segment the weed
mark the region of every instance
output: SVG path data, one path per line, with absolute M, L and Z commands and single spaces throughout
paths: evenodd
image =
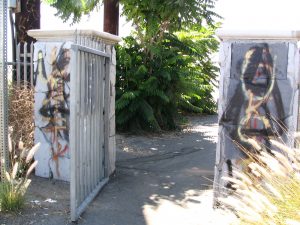
M 0 197 L 1 207 L 1 211 L 18 211 L 22 209 L 25 201 L 24 194 L 19 191 L 17 191 L 11 183 L 7 182 L 2 182 L 4 183 L 0 183 Z
M 6 172 L 6 181 L 0 184 L 0 201 L 1 211 L 18 211 L 23 208 L 25 200 L 25 194 L 29 186 L 31 181 L 29 178 L 29 176 L 38 163 L 37 161 L 31 162 L 33 161 L 33 157 L 40 145 L 39 143 L 32 148 L 28 151 L 24 148 L 18 155 L 14 155 L 11 160 L 12 166 L 10 172 Z M 23 145 L 19 142 L 19 149 Z M 10 151 L 12 153 L 11 148 Z
M 239 224 L 246 225 L 252 225 L 256 224 L 265 225 L 300 225 L 300 149 L 296 148 L 292 148 L 276 140 L 270 140 L 274 149 L 269 153 L 262 151 L 258 154 L 248 153 L 249 159 L 247 160 L 248 170 L 241 171 L 236 168 L 233 171 L 234 177 L 224 177 L 223 179 L 231 182 L 235 190 L 225 197 L 218 198 L 218 201 L 227 208 L 231 209 L 235 212 L 239 219 Z

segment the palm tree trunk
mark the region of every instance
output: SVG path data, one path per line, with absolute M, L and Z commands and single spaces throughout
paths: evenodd
M 104 31 L 115 35 L 118 35 L 119 31 L 119 0 L 104 0 Z
M 39 29 L 40 27 L 40 0 L 21 0 L 21 12 L 17 13 L 16 14 L 15 22 L 16 24 L 16 31 L 17 41 L 18 43 L 22 43 L 26 42 L 30 43 L 35 41 L 36 40 L 27 35 L 27 31 L 31 29 Z

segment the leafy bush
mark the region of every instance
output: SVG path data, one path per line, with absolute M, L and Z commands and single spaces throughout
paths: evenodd
M 211 113 L 215 111 L 215 104 L 211 96 L 212 88 L 212 82 L 215 78 L 217 69 L 211 61 L 211 54 L 217 50 L 218 43 L 213 36 L 215 29 L 214 18 L 219 16 L 212 11 L 214 7 L 214 1 L 210 0 L 182 0 L 178 1 L 168 0 L 163 1 L 157 0 L 142 1 L 138 0 L 122 0 L 123 8 L 123 13 L 132 23 L 136 30 L 131 37 L 124 39 L 123 45 L 117 47 L 116 117 L 117 129 L 142 129 L 151 130 L 172 129 L 176 128 L 176 115 L 180 109 L 193 112 L 204 113 Z
M 212 89 L 212 81 L 215 77 L 216 69 L 211 60 L 211 54 L 216 50 L 218 45 L 213 36 L 215 25 L 214 19 L 219 16 L 213 11 L 215 0 L 119 0 L 117 4 L 122 4 L 122 15 L 131 22 L 135 30 L 131 37 L 124 38 L 124 44 L 117 47 L 117 80 L 116 115 L 117 129 L 142 129 L 151 130 L 172 129 L 176 127 L 175 119 L 179 109 L 200 113 L 213 113 L 216 107 L 211 95 Z M 55 0 L 45 0 L 59 11 L 57 15 L 65 20 L 70 18 L 74 22 L 79 21 L 82 15 L 87 14 L 104 1 L 102 0 L 61 1 Z
M 299 214 L 300 202 L 300 149 L 296 148 L 291 148 L 275 140 L 270 140 L 275 148 L 280 149 L 280 151 L 272 151 L 269 153 L 262 151 L 262 147 L 256 143 L 253 146 L 262 153 L 258 154 L 248 153 L 250 158 L 247 162 L 248 166 L 248 170 L 244 171 L 234 170 L 233 173 L 236 177 L 227 177 L 222 179 L 232 182 L 233 186 L 236 190 L 231 192 L 227 197 L 219 198 L 218 201 L 233 210 L 239 216 L 239 224 L 248 225 L 254 225 L 258 224 L 263 225 L 295 225 L 300 224 L 300 212 Z
M 116 95 L 116 120 L 118 128 L 125 129 L 143 129 L 150 130 L 173 129 L 176 127 L 175 121 L 178 110 L 181 109 L 192 112 L 203 113 L 211 113 L 215 112 L 216 107 L 212 96 L 213 84 L 216 78 L 217 69 L 213 64 L 210 58 L 212 52 L 216 51 L 219 43 L 213 38 L 214 28 L 205 29 L 203 26 L 200 31 L 179 32 L 175 34 L 165 33 L 161 40 L 145 45 L 141 44 L 135 36 L 131 36 L 124 39 L 123 45 L 117 46 L 117 72 Z

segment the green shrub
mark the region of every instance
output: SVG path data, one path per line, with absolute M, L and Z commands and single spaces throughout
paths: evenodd
M 179 110 L 201 113 L 213 113 L 217 110 L 211 94 L 212 90 L 212 82 L 215 78 L 217 70 L 211 60 L 211 54 L 216 51 L 218 44 L 213 35 L 216 25 L 214 19 L 221 17 L 214 12 L 215 0 L 120 0 L 116 3 L 122 5 L 122 13 L 135 29 L 132 36 L 125 38 L 122 45 L 117 46 L 117 71 L 116 116 L 117 128 L 125 130 L 131 129 L 142 129 L 154 131 L 176 128 L 176 117 Z M 82 15 L 88 14 L 104 1 L 101 0 L 61 1 L 53 0 L 45 0 L 59 11 L 57 15 L 65 20 L 70 19 L 74 22 L 79 21 Z
M 142 44 L 133 36 L 125 38 L 123 45 L 116 46 L 117 52 L 117 71 L 116 94 L 116 120 L 118 129 L 144 129 L 152 131 L 174 129 L 176 128 L 176 116 L 179 109 L 192 112 L 203 113 L 215 113 L 216 105 L 211 94 L 213 90 L 213 85 L 216 78 L 217 69 L 213 64 L 210 58 L 212 52 L 217 50 L 218 42 L 213 38 L 214 28 L 207 29 L 203 28 L 199 31 L 180 32 L 175 34 L 165 33 L 162 39 L 156 41 L 150 44 Z

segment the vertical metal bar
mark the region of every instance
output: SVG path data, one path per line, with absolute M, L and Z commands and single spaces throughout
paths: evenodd
M 103 83 L 103 72 L 102 74 L 103 66 L 103 57 L 98 56 L 99 71 L 99 75 L 98 88 L 99 95 L 98 104 L 99 102 L 98 111 L 99 109 L 98 118 L 98 126 L 99 138 L 98 157 L 98 180 L 100 180 L 102 176 L 102 164 L 101 157 L 103 149 L 102 137 L 103 135 L 102 130 L 103 122 L 102 124 L 103 112 L 102 102 Z
M 99 70 L 98 60 L 99 56 L 95 56 L 95 74 L 94 79 L 95 77 L 94 84 L 94 125 L 94 136 L 95 140 L 94 145 L 95 145 L 94 154 L 94 167 L 95 173 L 94 171 L 95 181 L 95 185 L 99 184 L 98 183 L 98 179 L 99 175 L 98 170 L 98 157 L 97 159 L 99 146 L 98 143 L 98 141 L 100 137 L 97 131 L 98 123 L 98 117 L 99 113 L 98 106 L 99 106 L 98 101 L 98 92 L 99 86 L 98 88 Z
M 17 64 L 17 87 L 20 87 L 21 73 L 21 68 L 20 63 L 21 65 L 21 61 L 20 52 L 21 44 L 20 42 L 17 46 L 16 58 Z
M 99 85 L 100 87 L 101 92 L 100 95 L 100 126 L 101 138 L 99 160 L 99 167 L 100 177 L 102 177 L 103 169 L 103 165 L 102 158 L 104 146 L 104 120 L 103 122 L 104 114 L 104 81 L 104 72 L 103 74 L 104 68 L 104 59 L 105 58 L 101 57 L 100 62 L 101 67 L 100 68 L 101 77 Z
M 95 64 L 94 59 L 95 61 L 95 55 L 93 54 L 91 54 L 90 62 L 91 64 L 91 72 L 90 85 L 91 91 L 90 89 L 91 109 L 91 119 L 90 117 L 91 123 L 90 133 L 91 137 L 91 190 L 93 190 L 95 186 L 95 172 L 94 165 L 95 167 L 94 149 L 95 147 L 94 142 L 95 138 L 94 137 L 95 133 L 94 130 L 94 109 L 93 111 L 94 105 L 94 86 L 95 78 L 94 80 L 95 70 Z M 93 45 L 93 42 L 92 43 Z
M 92 150 L 93 146 L 92 145 L 92 108 L 92 72 L 93 74 L 92 67 L 92 53 L 89 53 L 89 59 L 88 57 L 89 67 L 89 79 L 88 77 L 89 83 L 89 88 L 88 86 L 89 94 L 89 163 L 90 178 L 89 183 L 89 194 L 92 190 L 93 186 L 92 187 L 93 179 L 93 165 Z
M 85 105 L 84 112 L 84 147 L 83 152 L 84 150 L 85 171 L 85 197 L 87 196 L 88 192 L 88 182 L 89 177 L 88 164 L 87 147 L 88 143 L 87 142 L 87 131 L 88 127 L 87 122 L 88 102 L 88 89 L 87 85 L 88 67 L 88 62 L 87 57 L 88 53 L 86 52 L 84 52 L 85 73 L 81 75 L 84 77 L 84 83 L 83 81 L 84 87 L 84 101 Z M 87 43 L 86 40 L 85 43 Z
M 24 75 L 23 80 L 24 78 L 24 88 L 28 87 L 27 86 L 27 42 L 24 42 L 23 49 L 24 47 L 23 61 L 23 65 Z
M 81 128 L 80 124 L 81 120 L 80 113 L 80 86 L 81 64 L 81 55 L 79 50 L 76 50 L 76 65 L 73 67 L 77 67 L 75 72 L 76 78 L 72 78 L 77 80 L 75 82 L 76 90 L 75 97 L 76 104 L 75 105 L 76 109 L 75 113 L 76 112 L 75 120 L 72 121 L 72 123 L 76 123 L 75 137 L 76 145 L 74 150 L 73 151 L 76 157 L 76 175 L 74 179 L 76 179 L 76 208 L 80 202 L 81 190 L 81 169 L 81 165 L 80 150 L 81 152 L 80 145 L 80 133 Z M 71 76 L 73 76 L 72 73 Z
M 77 218 L 77 192 L 78 192 L 77 188 L 78 188 L 76 176 L 78 170 L 77 165 L 78 167 L 78 160 L 77 151 L 78 151 L 76 142 L 77 142 L 76 132 L 79 127 L 78 128 L 76 123 L 77 111 L 77 87 L 78 67 L 79 67 L 77 63 L 78 61 L 77 59 L 78 51 L 72 50 L 71 53 L 71 65 L 73 65 L 71 70 L 70 83 L 71 86 L 70 91 L 70 122 L 71 120 L 70 127 L 70 139 L 71 161 L 71 169 L 70 174 L 71 172 L 70 187 L 70 200 L 71 216 L 71 220 L 76 222 Z
M 86 53 L 87 66 L 86 83 L 86 100 L 87 105 L 86 109 L 87 113 L 86 117 L 87 121 L 87 129 L 86 144 L 86 148 L 87 156 L 86 154 L 87 164 L 87 172 L 88 170 L 87 179 L 87 193 L 89 194 L 91 191 L 91 184 L 90 186 L 91 180 L 91 160 L 90 153 L 91 149 L 90 130 L 90 124 L 91 126 L 90 119 L 90 77 L 91 73 L 90 62 L 90 53 Z
M 81 150 L 82 144 L 81 146 L 82 137 L 81 139 L 82 131 L 82 127 L 81 108 L 81 80 L 82 66 L 83 66 L 81 62 L 81 51 L 78 50 L 78 66 L 79 64 L 78 71 L 77 83 L 76 84 L 78 89 L 77 90 L 77 119 L 78 127 L 77 131 L 76 136 L 78 143 L 78 147 L 76 153 L 76 154 L 78 157 L 78 166 L 77 164 L 78 171 L 77 175 L 78 191 L 77 199 L 78 199 L 77 205 L 79 205 L 81 200 L 82 186 L 81 182 L 82 178 L 82 167 Z
M 104 72 L 103 74 L 104 68 L 104 57 L 99 57 L 99 63 L 100 67 L 99 74 L 100 72 L 99 81 L 99 85 L 98 89 L 100 90 L 99 95 L 99 118 L 99 133 L 100 137 L 99 150 L 99 179 L 102 178 L 103 174 L 103 162 L 102 158 L 104 147 L 104 124 L 103 120 L 104 116 L 103 114 L 104 110 L 103 104 L 104 94 Z
M 88 103 L 87 101 L 88 106 L 87 109 L 87 125 L 88 123 L 87 132 L 87 149 L 88 153 L 87 157 L 88 163 L 88 193 L 90 193 L 92 188 L 91 186 L 92 174 L 91 167 L 92 169 L 91 162 L 91 53 L 88 53 L 87 62 L 88 62 L 88 66 L 87 85 L 87 97 Z M 90 42 L 90 37 L 89 39 L 89 44 Z
M 105 49 L 106 47 L 104 41 L 105 40 L 101 40 L 101 44 L 102 48 L 101 46 L 101 51 L 104 51 L 105 53 Z
M 94 40 L 94 44 L 93 48 L 97 50 L 97 38 L 95 36 Z
M 91 101 L 91 108 L 92 116 L 91 120 L 92 120 L 91 124 L 92 124 L 91 130 L 92 146 L 92 185 L 93 189 L 96 185 L 96 176 L 95 171 L 96 173 L 95 166 L 95 142 L 96 138 L 95 129 L 95 81 L 96 83 L 95 76 L 95 64 L 96 55 L 93 55 L 92 58 L 92 79 Z M 94 39 L 93 41 L 93 46 L 94 44 Z
M 95 138 L 94 123 L 95 123 L 94 118 L 95 117 L 94 110 L 94 89 L 95 83 L 94 85 L 95 79 L 95 56 L 93 53 L 91 56 L 91 169 L 92 173 L 91 180 L 91 184 L 92 190 L 94 189 L 95 185 L 95 154 L 94 156 L 95 148 L 94 142 Z
M 33 66 L 33 58 L 34 54 L 33 56 L 34 52 L 33 53 L 34 49 L 34 44 L 35 43 L 31 42 L 30 49 L 30 84 L 32 88 L 34 86 L 33 81 L 33 69 L 34 71 Z
M 88 77 L 89 71 L 88 56 L 88 52 L 85 52 L 85 58 L 86 70 L 84 75 L 85 79 L 85 83 L 84 81 L 85 87 L 84 85 L 85 91 L 85 152 L 86 170 L 86 184 L 85 182 L 86 188 L 86 196 L 88 195 L 89 191 L 89 168 L 88 151 L 89 151 L 88 146 L 89 143 L 88 138 L 88 130 L 89 126 L 88 121 L 88 99 Z M 86 36 L 86 45 L 88 44 L 88 40 Z
M 7 1 L 1 1 L 0 6 L 0 25 L 1 23 L 0 30 L 0 153 L 1 179 L 5 179 L 5 172 L 8 168 L 8 152 L 7 143 L 8 145 L 7 113 L 8 102 L 7 97 Z
M 80 150 L 81 154 L 81 161 L 82 179 L 81 183 L 82 187 L 82 199 L 80 200 L 84 200 L 85 194 L 86 173 L 85 160 L 85 128 L 86 130 L 85 123 L 85 82 L 85 66 L 86 68 L 85 59 L 85 52 L 82 51 L 81 53 L 81 57 L 82 63 L 81 61 L 82 67 L 82 71 L 80 75 L 81 79 L 81 84 L 80 82 L 81 90 L 80 92 L 81 96 L 81 118 L 82 122 L 81 129 L 82 133 L 81 134 L 81 146 Z
M 107 177 L 109 176 L 108 172 L 109 160 L 109 156 L 108 158 L 109 152 L 109 113 L 110 93 L 110 81 L 109 77 L 110 65 L 110 59 L 108 58 L 106 58 L 105 63 L 105 92 L 104 99 L 105 97 L 104 106 L 104 113 L 105 111 L 104 117 L 104 121 L 105 133 L 104 138 L 105 136 L 104 143 L 105 141 L 104 160 L 104 176 Z
M 84 52 L 80 51 L 80 63 L 81 67 L 80 76 L 80 147 L 79 151 L 80 155 L 80 184 L 81 188 L 80 197 L 80 203 L 84 198 L 84 193 L 85 189 L 84 185 L 85 181 L 85 173 L 84 150 L 84 124 L 84 110 L 85 106 L 84 95 L 84 83 L 85 69 L 84 56 Z
M 99 42 L 98 44 L 98 38 L 95 38 L 95 49 L 98 50 L 98 46 Z
M 85 74 L 85 66 L 86 68 L 85 59 L 85 54 L 82 50 L 81 53 L 81 64 L 80 83 L 80 99 L 81 105 L 80 105 L 81 125 L 81 129 L 80 142 L 81 140 L 80 148 L 81 168 L 81 201 L 83 201 L 85 196 L 85 181 L 86 183 L 85 176 L 86 178 L 85 160 L 84 156 L 85 156 L 85 130 L 85 101 L 84 97 L 85 91 L 85 86 L 84 82 Z M 82 36 L 81 40 L 83 44 L 84 38 Z
M 99 83 L 100 77 L 100 64 L 99 60 L 100 56 L 96 56 L 96 64 L 95 71 L 96 69 L 95 75 L 96 79 L 95 86 L 95 115 L 96 113 L 95 120 L 95 129 L 96 141 L 95 146 L 96 144 L 95 155 L 95 159 L 96 181 L 96 185 L 100 181 L 99 176 L 100 172 L 98 168 L 99 166 L 99 160 L 100 142 L 101 137 L 99 133 L 99 129 L 100 115 L 99 117 L 100 111 L 99 97 L 100 89 Z
M 96 185 L 98 184 L 99 180 L 99 172 L 98 168 L 99 164 L 99 159 L 98 159 L 100 148 L 99 143 L 100 138 L 99 129 L 99 110 L 100 112 L 99 105 L 100 107 L 99 100 L 99 75 L 100 77 L 99 68 L 100 68 L 99 61 L 100 56 L 95 56 L 95 110 L 94 108 L 95 118 L 95 141 L 95 171 Z
M 81 188 L 80 182 L 81 180 L 80 173 L 81 167 L 80 150 L 80 100 L 80 74 L 81 70 L 80 57 L 80 51 L 76 49 L 76 70 L 75 75 L 76 73 L 76 78 L 72 78 L 77 80 L 75 81 L 76 89 L 76 93 L 74 93 L 76 97 L 75 98 L 76 102 L 75 107 L 76 107 L 75 111 L 76 113 L 75 120 L 71 122 L 76 123 L 75 138 L 76 145 L 74 150 L 73 151 L 76 157 L 76 177 L 75 175 L 76 183 L 76 207 L 79 205 Z
M 104 161 L 105 143 L 105 125 L 104 121 L 105 113 L 105 75 L 105 59 L 106 58 L 102 57 L 101 62 L 101 84 L 100 82 L 101 88 L 101 115 L 101 121 L 100 119 L 101 125 L 101 147 L 100 164 L 101 178 L 105 177 L 104 176 L 104 170 L 105 170 L 104 166 Z
M 103 60 L 104 59 L 103 57 L 99 57 L 99 71 L 100 75 L 99 88 L 100 89 L 99 98 L 99 120 L 100 142 L 98 159 L 99 161 L 98 167 L 99 173 L 99 181 L 102 177 L 103 165 L 102 161 L 103 149 L 104 142 L 103 144 L 103 134 L 104 136 L 103 130 L 104 126 L 103 119 L 104 110 L 103 105 L 103 87 L 104 80 L 103 69 L 104 65 Z
M 88 35 L 86 38 L 87 42 L 86 43 L 86 47 L 90 47 L 90 37 Z

